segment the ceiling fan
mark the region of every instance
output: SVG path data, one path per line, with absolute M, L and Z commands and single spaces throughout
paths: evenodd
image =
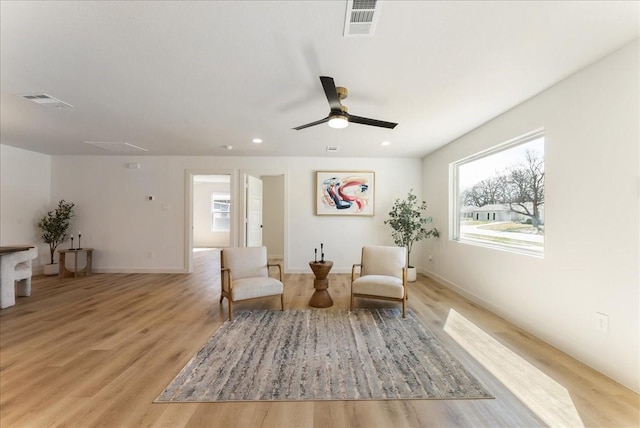
M 366 125 L 392 129 L 399 124 L 390 122 L 383 121 L 357 116 L 349 114 L 346 107 L 341 104 L 341 100 L 345 99 L 348 94 L 348 90 L 343 87 L 336 87 L 333 78 L 325 76 L 320 76 L 320 80 L 322 84 L 324 91 L 330 106 L 330 110 L 329 114 L 326 118 L 313 122 L 293 128 L 296 130 L 301 130 L 309 127 L 328 122 L 329 126 L 333 128 L 345 128 L 349 122 Z

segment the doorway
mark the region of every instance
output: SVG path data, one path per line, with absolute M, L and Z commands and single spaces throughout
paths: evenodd
M 201 248 L 223 248 L 231 246 L 231 210 L 232 204 L 230 182 L 230 175 L 225 174 L 221 175 L 193 175 L 193 210 L 192 215 L 193 245 L 194 249 Z
M 261 244 L 267 247 L 269 260 L 282 260 L 286 272 L 287 268 L 286 259 L 287 225 L 287 172 L 283 170 L 268 171 L 254 170 L 242 170 L 240 174 L 241 180 L 245 185 L 244 197 L 242 203 L 242 207 L 237 207 L 243 214 L 238 232 L 241 245 L 249 246 L 254 245 L 259 234 L 261 240 Z M 251 203 L 258 204 L 261 199 L 261 210 L 250 207 Z M 251 187 L 261 187 L 259 191 L 249 189 Z M 253 181 L 253 185 L 248 184 Z
M 214 170 L 185 170 L 185 241 L 184 264 L 186 273 L 193 273 L 194 225 L 194 177 L 211 175 L 216 176 L 229 176 L 230 216 L 229 247 L 246 246 L 246 193 L 244 184 L 248 175 L 260 178 L 263 182 L 262 225 L 262 244 L 267 246 L 269 258 L 282 260 L 286 272 L 288 268 L 286 257 L 288 251 L 287 240 L 288 174 L 286 170 Z
M 237 222 L 235 221 L 236 205 L 234 172 L 230 170 L 186 170 L 185 175 L 186 190 L 185 213 L 185 253 L 184 258 L 185 272 L 189 273 L 193 272 L 193 250 L 200 248 L 222 248 L 235 246 Z

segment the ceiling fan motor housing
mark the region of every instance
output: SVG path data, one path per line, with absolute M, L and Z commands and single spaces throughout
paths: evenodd
M 348 89 L 344 87 L 336 87 L 336 91 L 340 100 L 347 98 L 348 94 Z

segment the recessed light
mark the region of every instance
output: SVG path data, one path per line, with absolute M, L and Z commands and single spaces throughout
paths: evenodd
M 389 146 L 391 143 L 388 141 L 384 141 L 380 143 L 382 146 Z
M 253 143 L 258 144 L 264 143 L 262 142 L 264 141 L 260 138 L 253 138 L 252 141 Z

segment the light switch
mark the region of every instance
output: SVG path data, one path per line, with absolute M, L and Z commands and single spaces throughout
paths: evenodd
M 596 312 L 596 330 L 602 333 L 607 334 L 608 332 L 608 324 L 609 320 L 608 315 L 602 313 Z

